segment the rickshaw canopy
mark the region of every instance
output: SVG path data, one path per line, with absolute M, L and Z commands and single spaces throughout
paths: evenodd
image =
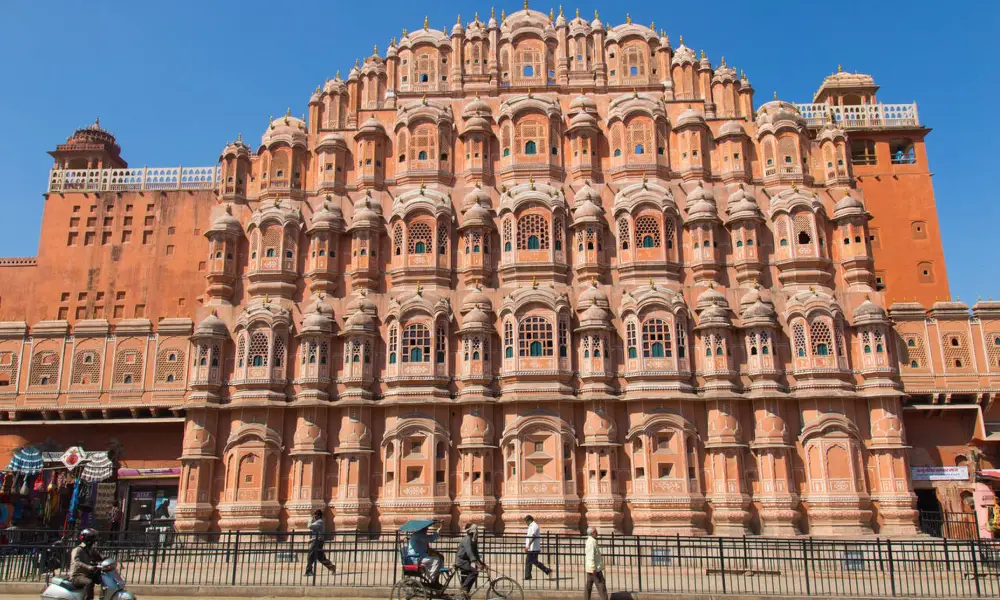
M 435 520 L 425 519 L 413 519 L 404 523 L 399 529 L 400 532 L 405 533 L 414 533 L 428 528 L 435 524 Z

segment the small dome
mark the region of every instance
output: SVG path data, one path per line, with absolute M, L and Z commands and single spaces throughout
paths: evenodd
M 588 198 L 574 208 L 573 211 L 574 222 L 591 222 L 601 219 L 604 213 L 603 208 Z
M 243 229 L 238 219 L 231 214 L 231 209 L 227 204 L 225 211 L 213 221 L 212 225 L 206 233 L 211 232 L 242 234 Z
M 600 195 L 595 189 L 590 186 L 589 182 L 585 182 L 584 186 L 579 190 L 578 190 L 574 196 L 574 203 L 581 203 L 589 200 L 594 203 L 599 204 L 600 202 Z
M 606 324 L 608 321 L 608 313 L 605 309 L 601 308 L 595 304 L 586 309 L 580 314 L 579 319 L 581 325 L 585 325 Z
M 603 31 L 605 29 L 604 25 L 597 15 L 595 13 L 595 19 L 589 24 L 593 30 L 599 30 Z
M 766 323 L 773 324 L 776 318 L 776 313 L 772 306 L 763 302 L 758 293 L 756 300 L 745 307 L 742 314 L 744 325 L 756 323 Z
M 461 22 L 456 22 L 453 26 L 451 30 L 451 35 L 460 35 L 464 34 L 465 30 Z
M 490 204 L 490 197 L 488 193 L 480 187 L 473 187 L 473 189 L 464 197 L 463 202 L 467 210 L 484 203 L 488 205 Z
M 762 214 L 754 198 L 741 187 L 731 194 L 728 200 L 727 212 L 731 220 L 746 219 L 762 219 Z
M 475 98 L 465 105 L 462 115 L 465 119 L 473 116 L 492 116 L 492 111 L 488 103 L 478 97 Z
M 482 226 L 492 226 L 493 222 L 493 217 L 489 210 L 479 203 L 475 203 L 465 211 L 462 227 L 475 225 Z
M 365 311 L 357 311 L 348 318 L 347 323 L 348 327 L 353 328 L 364 328 L 366 329 L 374 327 L 374 322 L 371 316 L 369 316 Z
M 698 186 L 691 190 L 686 197 L 686 205 L 689 209 L 694 206 L 694 204 L 700 201 L 706 201 L 711 202 L 714 206 L 715 202 L 714 195 L 711 190 L 704 188 L 699 181 Z
M 607 296 L 596 283 L 596 281 L 592 281 L 580 294 L 578 298 L 578 306 L 599 306 L 606 307 L 610 306 L 609 301 Z
M 572 116 L 569 123 L 569 130 L 588 129 L 594 129 L 598 127 L 598 122 L 596 117 L 589 112 L 579 112 Z
M 369 298 L 367 294 L 356 294 L 352 300 L 348 304 L 346 308 L 346 312 L 351 313 L 361 311 L 372 315 L 377 314 L 377 304 Z
M 746 136 L 746 131 L 740 122 L 735 120 L 729 120 L 720 127 L 718 137 L 737 136 Z
M 324 87 L 324 91 L 328 94 L 343 94 L 347 91 L 345 83 L 340 77 L 339 72 L 334 79 L 327 81 Z
M 333 205 L 328 202 L 324 202 L 320 207 L 313 215 L 311 222 L 311 227 L 315 227 L 319 225 L 324 225 L 338 227 L 342 224 L 343 216 L 339 208 Z
M 836 220 L 851 216 L 860 216 L 866 214 L 865 207 L 861 201 L 848 194 L 836 203 L 833 214 L 833 219 Z
M 332 321 L 330 315 L 324 313 L 322 309 L 326 308 L 317 300 L 317 304 L 313 306 L 313 311 L 305 315 L 302 321 L 302 326 L 301 333 L 311 333 L 328 332 L 332 330 Z
M 887 322 L 887 317 L 885 311 L 876 305 L 867 297 L 854 311 L 853 314 L 855 325 L 877 322 Z
M 492 321 L 487 313 L 477 307 L 473 307 L 463 318 L 462 323 L 463 328 L 469 327 L 475 325 L 485 327 L 492 327 Z
M 707 198 L 703 198 L 698 200 L 688 208 L 688 216 L 689 220 L 694 219 L 713 219 L 717 218 L 715 203 Z
M 464 312 L 477 308 L 483 311 L 492 311 L 492 303 L 489 297 L 477 286 L 471 289 L 464 297 L 462 307 Z
M 366 195 L 358 200 L 354 205 L 354 213 L 352 223 L 352 227 L 380 227 L 382 222 L 381 213 L 381 205 L 374 201 L 371 197 Z
M 286 114 L 286 116 L 271 120 L 268 129 L 262 136 L 262 146 L 269 147 L 274 144 L 280 142 L 286 143 L 291 146 L 299 146 L 306 147 L 307 143 L 307 130 L 306 123 L 300 119 Z
M 206 317 L 194 328 L 194 337 L 214 337 L 223 336 L 228 337 L 229 333 L 225 323 L 219 318 L 214 311 Z
M 682 40 L 680 45 L 674 52 L 672 60 L 672 64 L 676 65 L 680 64 L 693 63 L 697 62 L 696 56 L 693 50 L 683 44 Z
M 329 132 L 322 136 L 315 146 L 316 150 L 329 149 L 337 150 L 338 149 L 346 149 L 346 143 L 343 136 L 337 132 Z
M 597 105 L 595 101 L 586 95 L 581 94 L 573 99 L 569 107 L 570 111 L 578 110 L 587 111 L 597 111 Z
M 240 135 L 237 140 L 226 145 L 222 153 L 222 157 L 234 156 L 239 157 L 250 157 L 250 148 L 242 141 L 242 136 Z
M 679 115 L 677 125 L 680 126 L 690 124 L 705 124 L 705 118 L 693 108 L 688 108 Z
M 358 134 L 371 135 L 385 135 L 385 127 L 373 116 L 371 116 L 359 127 Z
M 731 321 L 728 310 L 720 306 L 712 305 L 703 310 L 699 316 L 699 326 L 703 327 L 708 326 L 727 326 L 731 325 Z
M 728 307 L 728 302 L 724 294 L 719 291 L 713 286 L 703 291 L 698 297 L 696 301 L 696 310 L 703 310 L 711 306 L 719 306 Z

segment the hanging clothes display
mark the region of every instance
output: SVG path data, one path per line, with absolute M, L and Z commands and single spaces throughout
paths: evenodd
M 113 465 L 106 453 L 93 453 L 84 465 L 79 478 L 89 482 L 99 482 L 104 481 L 110 478 L 113 472 Z
M 40 473 L 44 465 L 41 452 L 37 448 L 31 447 L 25 447 L 14 454 L 6 470 L 26 475 L 34 475 Z

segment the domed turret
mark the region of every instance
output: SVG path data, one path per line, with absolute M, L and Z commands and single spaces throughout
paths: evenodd
M 193 338 L 204 337 L 229 338 L 229 332 L 225 323 L 219 317 L 214 310 L 199 323 L 194 329 Z
M 874 304 L 868 297 L 853 311 L 854 326 L 874 324 L 872 323 L 884 324 L 888 321 L 886 313 L 882 308 Z

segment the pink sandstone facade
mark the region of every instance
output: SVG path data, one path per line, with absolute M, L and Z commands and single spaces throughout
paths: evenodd
M 491 530 L 516 529 L 529 512 L 549 531 L 577 531 L 585 526 L 634 533 L 813 535 L 914 535 L 920 487 L 954 511 L 972 482 L 913 482 L 910 467 L 989 463 L 1000 376 L 1000 302 L 950 303 L 927 160 L 915 105 L 879 105 L 872 77 L 839 72 L 827 77 L 811 105 L 770 100 L 755 108 L 748 78 L 645 26 L 544 14 L 527 9 L 438 31 L 425 23 L 316 89 L 305 118 L 271 119 L 256 148 L 240 140 L 227 144 L 216 168 L 129 169 L 113 136 L 96 125 L 79 130 L 54 151 L 38 258 L 0 260 L 0 445 L 5 452 L 47 439 L 98 446 L 114 436 L 137 465 L 181 467 L 175 528 L 182 531 L 301 529 L 314 509 L 328 510 L 337 529 L 387 530 L 417 516 L 441 519 L 449 529 L 475 521 Z

